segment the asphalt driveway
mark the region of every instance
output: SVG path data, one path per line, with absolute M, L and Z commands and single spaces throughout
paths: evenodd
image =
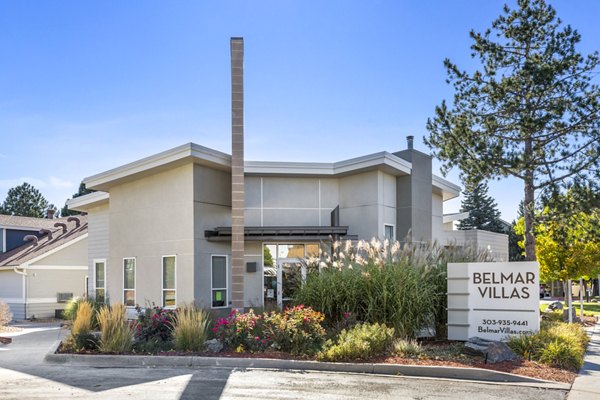
M 43 357 L 54 341 L 65 336 L 68 332 L 55 325 L 29 325 L 24 332 L 13 337 L 13 344 L 0 346 L 0 399 L 6 400 L 13 399 L 145 399 L 149 398 L 166 399 L 337 399 L 466 399 L 532 399 L 557 400 L 566 398 L 566 391 L 510 385 L 492 384 L 459 381 L 341 373 L 260 370 L 255 369 L 206 368 L 102 368 L 49 364 L 43 363 Z

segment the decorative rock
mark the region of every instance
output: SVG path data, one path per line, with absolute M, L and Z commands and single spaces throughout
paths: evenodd
M 205 345 L 208 351 L 214 353 L 219 353 L 223 348 L 223 344 L 217 339 L 212 339 L 205 342 Z
M 479 337 L 472 337 L 465 343 L 463 351 L 467 354 L 484 357 L 487 363 L 496 363 L 506 361 L 514 361 L 519 358 L 505 342 L 487 340 Z
M 555 311 L 556 310 L 562 310 L 563 308 L 563 307 L 562 303 L 558 302 L 554 302 L 548 305 L 546 311 L 551 312 Z

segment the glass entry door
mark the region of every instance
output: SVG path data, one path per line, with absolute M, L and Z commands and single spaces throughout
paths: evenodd
M 277 304 L 280 309 L 282 309 L 289 305 L 294 296 L 295 292 L 306 278 L 306 268 L 303 262 L 297 258 L 282 258 L 277 260 Z

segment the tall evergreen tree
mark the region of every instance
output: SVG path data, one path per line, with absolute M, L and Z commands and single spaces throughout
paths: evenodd
M 26 182 L 9 190 L 6 199 L 0 207 L 0 214 L 12 215 L 30 217 L 44 218 L 50 205 L 41 193 L 34 187 Z
M 78 189 L 78 192 L 73 194 L 72 198 L 80 197 L 81 196 L 94 192 L 93 190 L 90 190 L 86 188 L 85 183 L 81 182 Z M 78 211 L 68 209 L 66 202 L 65 203 L 65 204 L 61 210 L 60 214 L 62 218 L 63 217 L 73 215 L 77 215 L 82 214 Z
M 469 212 L 469 217 L 460 221 L 458 228 L 464 230 L 477 229 L 501 233 L 505 233 L 505 229 L 500 220 L 500 213 L 497 207 L 497 204 L 492 197 L 488 195 L 488 187 L 487 183 L 482 181 L 476 184 L 468 184 L 465 189 L 464 193 L 464 197 L 461 204 L 461 212 Z
M 518 207 L 516 220 L 512 221 L 508 234 L 509 236 L 508 240 L 509 250 L 509 261 L 524 261 L 525 259 L 523 248 L 519 244 L 519 242 L 523 242 L 523 235 L 517 234 L 515 229 L 518 220 L 524 216 L 524 204 L 522 200 Z
M 523 182 L 525 210 L 524 223 L 526 259 L 535 260 L 534 217 L 536 191 L 544 191 L 562 184 L 579 176 L 586 180 L 588 173 L 600 164 L 600 87 L 592 81 L 600 61 L 598 52 L 585 56 L 578 53 L 576 47 L 581 39 L 580 34 L 568 25 L 563 26 L 554 9 L 543 0 L 517 0 L 518 7 L 514 10 L 505 5 L 504 11 L 483 34 L 471 31 L 470 35 L 474 42 L 471 47 L 472 57 L 478 59 L 481 67 L 472 73 L 462 70 L 448 59 L 444 61 L 448 76 L 447 81 L 453 85 L 455 93 L 452 107 L 447 106 L 445 101 L 436 108 L 434 117 L 426 122 L 430 135 L 426 140 L 434 155 L 443 161 L 445 173 L 454 166 L 461 168 L 464 178 L 475 181 L 512 176 Z

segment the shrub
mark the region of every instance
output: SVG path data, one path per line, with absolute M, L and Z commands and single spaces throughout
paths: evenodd
M 515 353 L 519 355 L 528 360 L 534 359 L 544 344 L 541 339 L 541 335 L 537 334 L 526 334 L 525 333 L 518 335 L 509 337 L 507 344 Z
M 583 364 L 584 351 L 580 347 L 575 347 L 571 344 L 557 339 L 556 340 L 547 344 L 540 350 L 539 357 L 539 361 L 545 364 L 564 369 L 574 370 L 578 370 Z
M 577 324 L 570 324 L 561 322 L 547 321 L 543 321 L 540 331 L 534 334 L 524 334 L 509 338 L 508 345 L 518 354 L 525 358 L 560 368 L 572 370 L 578 370 L 583 363 L 583 358 L 588 340 L 587 335 L 582 327 Z
M 309 355 L 317 353 L 321 348 L 325 340 L 326 332 L 321 324 L 325 318 L 323 314 L 303 305 L 299 305 L 284 310 L 283 313 L 272 312 L 265 315 L 265 319 L 264 330 L 267 337 L 273 341 L 273 347 L 279 350 L 287 352 L 296 355 Z
M 295 303 L 308 305 L 325 314 L 326 318 L 334 323 L 341 320 L 345 312 L 350 312 L 360 321 L 372 323 L 383 323 L 393 326 L 398 335 L 404 337 L 415 337 L 420 329 L 435 325 L 439 335 L 443 334 L 446 321 L 446 268 L 448 262 L 471 261 L 485 261 L 489 258 L 486 253 L 467 248 L 448 246 L 409 244 L 401 245 L 397 242 L 390 246 L 388 241 L 381 242 L 375 239 L 370 242 L 360 241 L 354 246 L 349 240 L 343 244 L 335 243 L 333 256 L 325 256 L 321 264 L 321 271 L 308 274 L 305 284 L 296 292 Z
M 210 321 L 210 315 L 206 311 L 197 308 L 193 305 L 185 305 L 177 310 L 173 323 L 173 334 L 175 349 L 182 351 L 201 351 L 207 338 Z
M 259 315 L 255 314 L 254 310 L 250 309 L 247 313 L 242 313 L 238 310 L 232 310 L 227 318 L 222 318 L 217 320 L 213 329 L 215 336 L 223 343 L 224 347 L 230 350 L 254 352 L 267 350 L 266 349 L 273 344 L 272 337 L 265 332 L 265 314 Z
M 393 343 L 393 349 L 396 355 L 404 357 L 414 357 L 418 356 L 422 353 L 422 349 L 420 344 L 416 340 L 412 339 L 396 339 Z
M 176 315 L 176 311 L 159 307 L 147 307 L 144 311 L 139 313 L 137 330 L 135 336 L 136 340 L 146 342 L 150 341 L 165 342 L 172 340 L 173 325 Z
M 365 323 L 355 326 L 348 330 L 343 330 L 334 342 L 330 340 L 325 344 L 325 349 L 317 355 L 319 359 L 325 361 L 343 361 L 364 360 L 377 355 L 382 354 L 386 351 L 392 342 L 394 335 L 394 329 L 378 323 L 372 324 Z
M 0 327 L 6 326 L 12 319 L 13 316 L 8 305 L 3 301 L 0 300 Z
M 105 305 L 101 307 L 98 313 L 98 321 L 101 333 L 100 338 L 99 349 L 101 352 L 122 353 L 130 351 L 132 347 L 134 339 L 134 334 L 137 329 L 137 322 L 129 323 L 126 318 L 126 309 L 123 304 L 119 303 L 112 306 Z

